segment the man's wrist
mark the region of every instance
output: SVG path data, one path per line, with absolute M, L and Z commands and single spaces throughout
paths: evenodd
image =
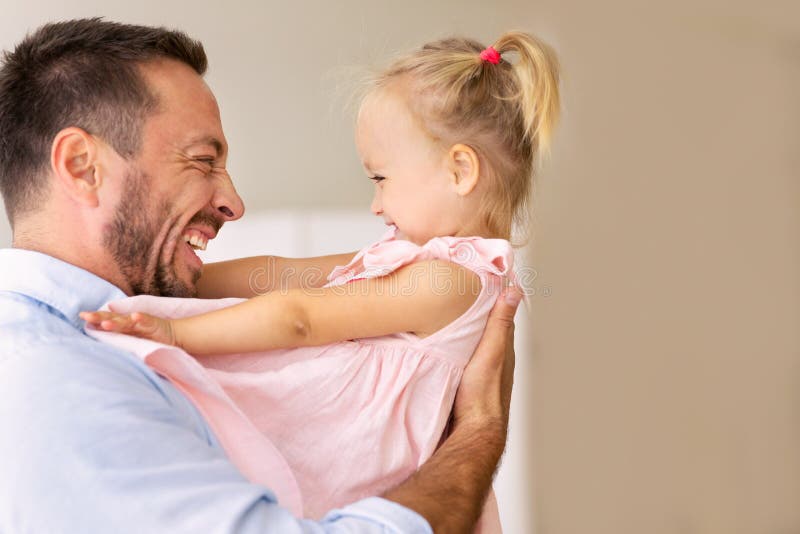
M 505 446 L 506 426 L 503 418 L 467 418 L 459 421 L 450 435 L 432 457 L 406 482 L 385 494 L 384 498 L 394 501 L 417 512 L 427 520 L 435 532 L 467 532 L 474 528 L 480 514 Z
M 452 439 L 457 440 L 468 440 L 473 439 L 477 440 L 485 446 L 481 448 L 489 456 L 496 456 L 498 461 L 505 448 L 507 433 L 507 420 L 501 417 L 465 417 L 453 420 L 453 426 L 448 441 Z

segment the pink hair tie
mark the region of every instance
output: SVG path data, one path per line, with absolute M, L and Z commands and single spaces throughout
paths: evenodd
M 493 46 L 489 46 L 480 53 L 480 57 L 482 60 L 487 61 L 493 64 L 497 64 L 500 62 L 501 56 Z

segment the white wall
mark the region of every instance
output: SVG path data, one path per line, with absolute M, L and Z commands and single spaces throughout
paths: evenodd
M 9 247 L 11 244 L 11 230 L 4 212 L 0 218 L 0 248 Z

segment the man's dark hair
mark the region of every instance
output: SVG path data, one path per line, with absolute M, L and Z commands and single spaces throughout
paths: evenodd
M 142 62 L 160 58 L 171 58 L 185 63 L 202 76 L 207 69 L 207 59 L 201 43 L 178 31 L 110 22 L 97 18 L 48 23 L 30 34 L 11 52 L 4 51 L 0 68 L 0 188 L 11 225 L 19 215 L 37 208 L 46 187 L 52 140 L 58 132 L 67 127 L 78 127 L 105 140 L 123 157 L 130 158 L 138 153 L 144 120 L 157 106 L 157 99 L 148 88 L 138 68 Z

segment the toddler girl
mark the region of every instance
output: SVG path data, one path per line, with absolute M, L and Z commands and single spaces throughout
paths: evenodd
M 136 297 L 112 304 L 113 312 L 83 313 L 83 318 L 98 329 L 92 334 L 134 351 L 186 393 L 204 414 L 228 453 L 246 476 L 273 489 L 283 504 L 308 517 L 318 517 L 333 508 L 367 496 L 380 494 L 410 476 L 433 452 L 442 438 L 462 372 L 481 336 L 491 307 L 513 273 L 510 235 L 514 219 L 524 213 L 536 156 L 547 148 L 558 113 L 558 66 L 551 48 L 530 35 L 512 31 L 487 48 L 472 40 L 445 38 L 396 61 L 372 83 L 358 113 L 356 143 L 363 165 L 375 188 L 372 211 L 390 225 L 386 235 L 331 271 L 323 288 L 296 287 L 241 299 L 201 300 Z M 208 266 L 200 285 L 201 296 L 239 295 L 255 262 L 253 258 Z M 330 265 L 331 257 L 282 263 L 281 269 Z M 496 531 L 499 526 L 495 514 L 487 526 Z

